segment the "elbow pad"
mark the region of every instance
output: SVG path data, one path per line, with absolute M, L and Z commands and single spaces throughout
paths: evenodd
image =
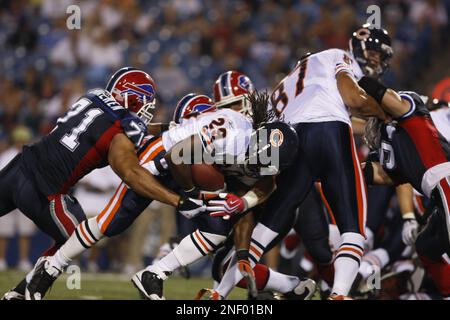
M 362 88 L 380 104 L 381 104 L 382 99 L 387 89 L 388 88 L 375 79 L 365 76 L 358 81 L 359 86 Z

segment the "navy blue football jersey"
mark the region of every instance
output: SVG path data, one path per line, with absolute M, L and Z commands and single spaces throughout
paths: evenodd
M 108 164 L 108 153 L 111 141 L 116 134 L 125 133 L 138 149 L 147 131 L 146 125 L 135 115 L 131 113 L 123 107 L 106 91 L 102 89 L 93 89 L 83 96 L 73 105 L 63 117 L 59 118 L 53 131 L 38 142 L 24 147 L 22 154 L 22 165 L 27 173 L 33 177 L 38 188 L 47 196 L 67 192 L 77 181 L 94 169 L 103 167 Z
M 449 161 L 450 157 L 450 146 L 443 136 L 438 132 L 424 103 L 418 94 L 411 92 L 400 92 L 401 97 L 409 101 L 411 105 L 411 110 L 406 114 L 400 118 L 396 119 L 396 123 L 382 126 L 381 133 L 381 140 L 380 161 L 384 169 L 397 184 L 408 182 L 412 184 L 415 189 L 422 192 L 421 184 L 423 176 L 427 170 L 439 164 Z

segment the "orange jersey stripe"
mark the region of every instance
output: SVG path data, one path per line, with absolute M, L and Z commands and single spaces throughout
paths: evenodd
M 145 161 L 142 163 L 141 164 L 141 165 L 149 162 L 153 160 L 157 154 L 158 155 L 160 152 L 164 151 L 164 147 L 161 145 L 152 152 L 149 157 L 147 157 Z
M 144 151 L 139 155 L 139 160 L 141 160 L 147 153 L 150 149 L 162 140 L 163 139 L 159 138 L 157 139 L 148 145 Z

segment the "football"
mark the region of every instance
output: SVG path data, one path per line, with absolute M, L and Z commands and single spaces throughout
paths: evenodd
M 202 190 L 209 191 L 216 191 L 224 188 L 225 179 L 222 173 L 216 168 L 212 165 L 206 164 L 193 164 L 191 167 L 192 177 L 193 181 L 196 186 Z

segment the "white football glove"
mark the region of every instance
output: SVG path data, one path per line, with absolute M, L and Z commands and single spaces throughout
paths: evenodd
M 407 214 L 408 218 L 405 219 L 403 223 L 402 234 L 402 240 L 406 245 L 410 246 L 414 244 L 416 240 L 418 232 L 419 226 L 419 225 L 413 214 Z

